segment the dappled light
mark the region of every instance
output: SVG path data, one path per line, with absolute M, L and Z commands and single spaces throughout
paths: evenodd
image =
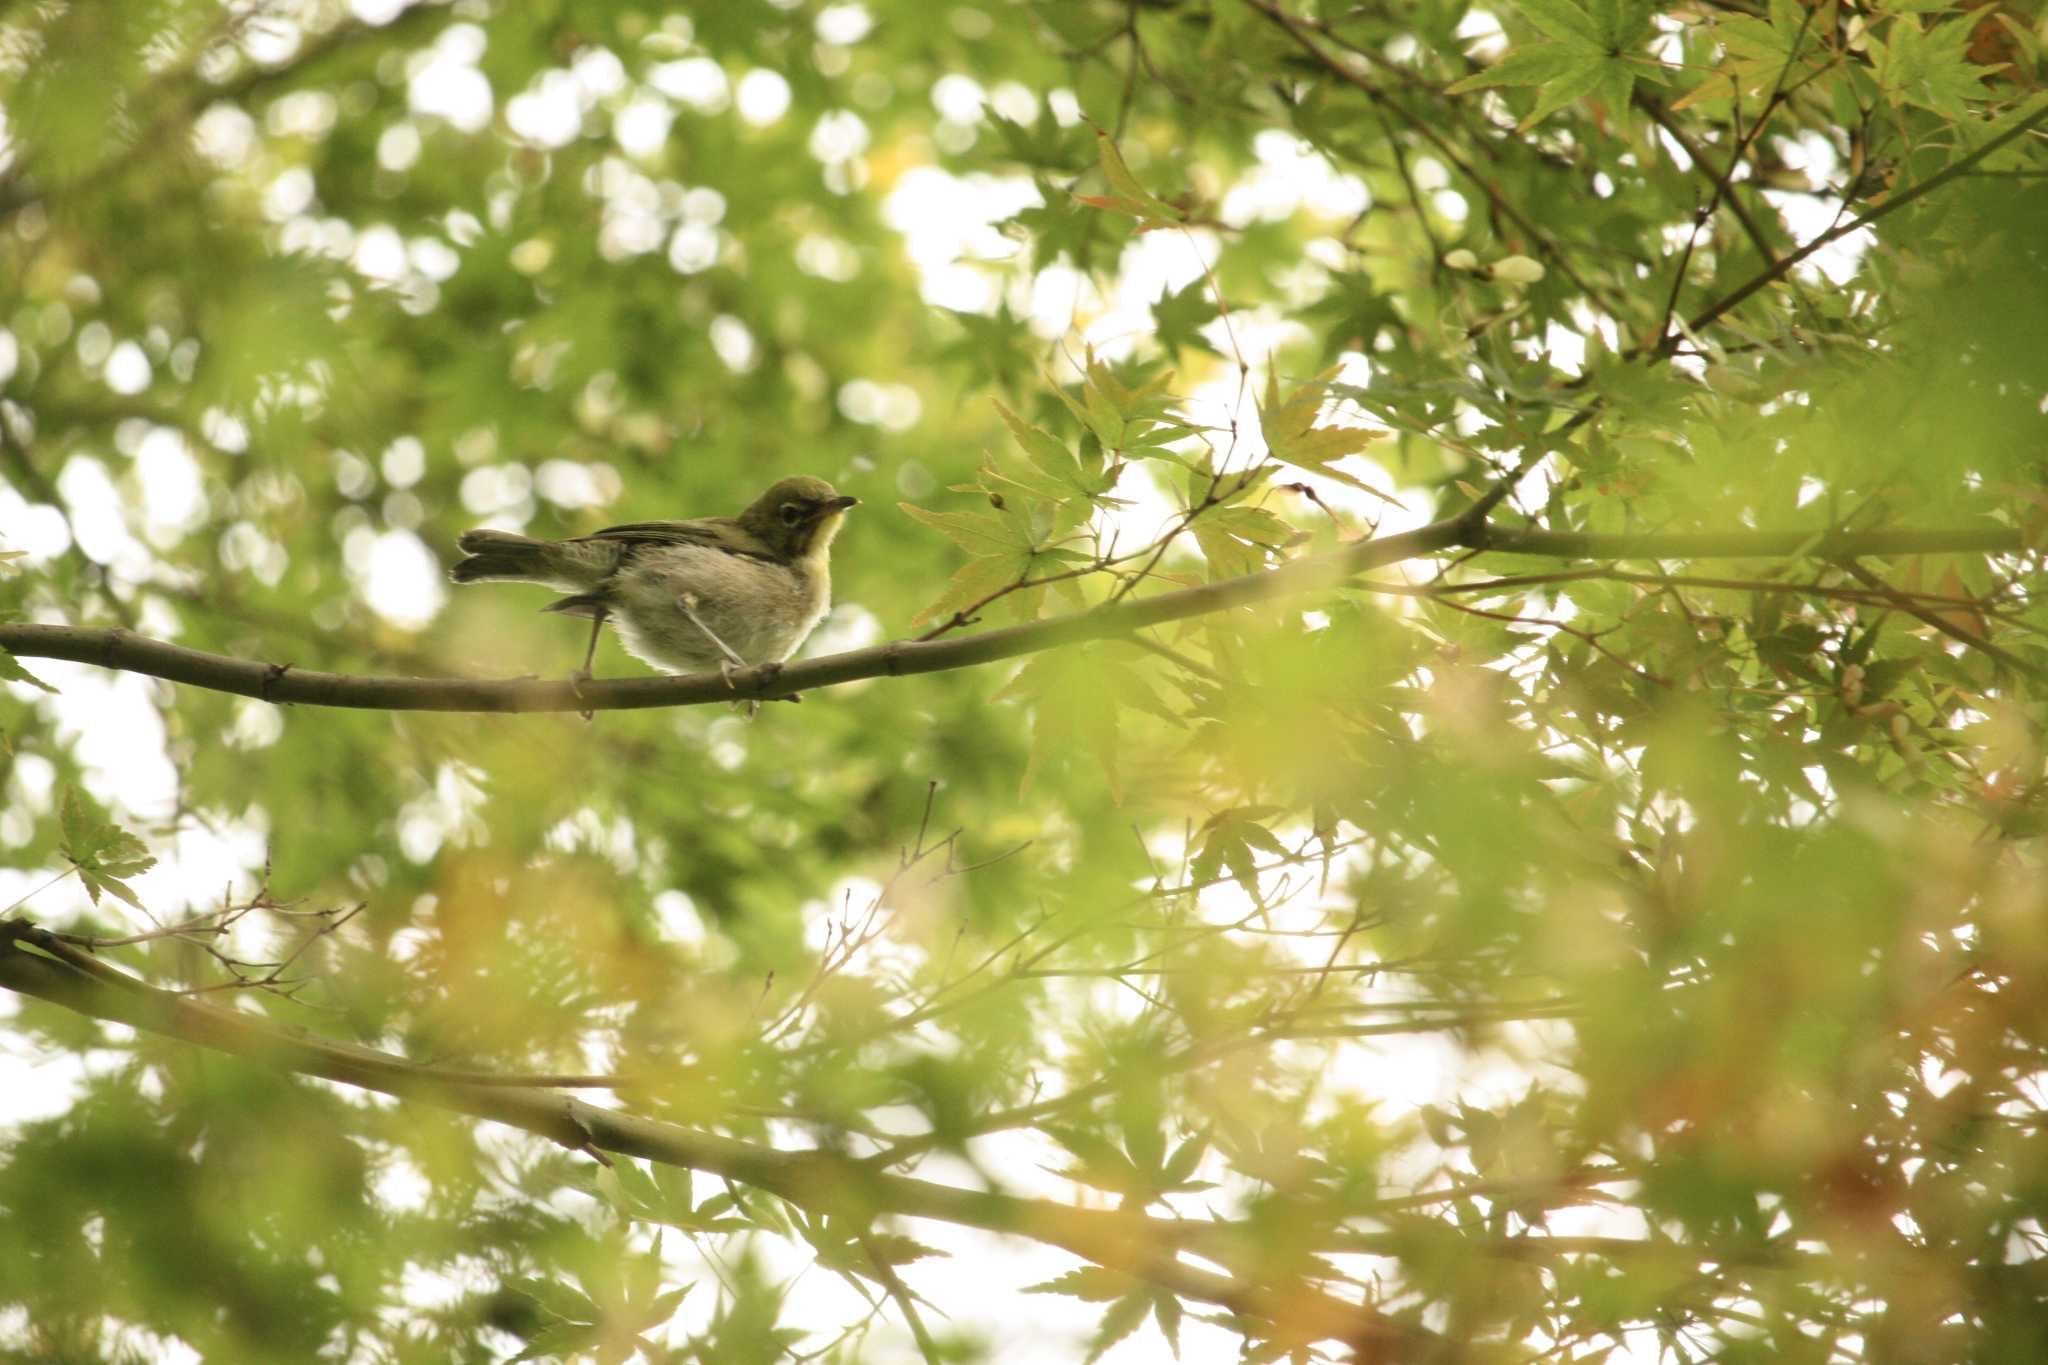
M 2040 18 L 2025 4 L 1517 0 L 1349 6 L 1290 0 L 744 1 L 672 7 L 486 0 L 50 0 L 0 8 L 0 1225 L 0 1355 L 27 1360 L 794 1362 L 1989 1362 L 2048 1358 L 2047 702 L 2048 114 Z

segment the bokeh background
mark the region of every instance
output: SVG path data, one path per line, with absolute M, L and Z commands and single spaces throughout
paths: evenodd
M 747 718 L 723 707 L 516 717 L 289 708 L 26 655 L 0 701 L 0 900 L 41 926 L 115 938 L 104 960 L 267 1021 L 457 1069 L 632 1074 L 623 1108 L 769 1149 L 840 1151 L 947 1184 L 1226 1224 L 1241 1301 L 1221 1307 L 1033 1241 L 875 1211 L 861 1227 L 701 1174 L 614 1166 L 512 1130 L 259 1068 L 8 994 L 0 1043 L 0 1349 L 22 1360 L 1073 1360 L 1394 1358 L 1308 1330 L 1307 1294 L 1378 1306 L 1447 1358 L 1985 1361 L 2041 1352 L 2043 1084 L 2039 546 L 2048 306 L 2038 16 L 2017 5 L 1129 0 L 972 3 L 15 2 L 0 14 L 0 601 L 9 620 L 120 628 L 219 654 L 344 673 L 566 676 L 583 636 L 520 587 L 451 589 L 454 535 L 477 524 L 561 537 L 628 520 L 733 513 L 778 476 L 813 473 L 862 498 L 834 552 L 835 602 L 809 653 L 1033 619 L 1234 576 L 1454 514 L 1506 478 L 1501 521 L 1571 534 L 1961 527 L 2004 535 L 2001 553 L 1695 563 L 1659 553 L 1419 560 L 1375 580 L 998 666 L 850 683 Z M 157 861 L 101 895 L 74 868 L 117 825 Z M 293 952 L 288 989 L 233 984 Z M 151 934 L 217 912 L 220 934 Z M 600 675 L 642 671 L 607 642 Z

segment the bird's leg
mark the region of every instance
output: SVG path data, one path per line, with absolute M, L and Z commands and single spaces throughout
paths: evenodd
M 581 666 L 571 677 L 572 688 L 581 700 L 581 684 L 591 679 L 594 654 L 602 628 L 608 616 L 607 611 L 600 606 L 593 616 L 593 625 L 585 656 Z M 593 711 L 586 706 L 579 713 L 587 721 L 593 720 Z
M 576 676 L 581 680 L 589 680 L 592 675 L 592 666 L 594 654 L 602 627 L 608 618 L 608 612 L 600 606 L 593 617 L 593 625 L 584 660 Z
M 734 669 L 747 667 L 747 661 L 723 641 L 696 612 L 697 598 L 695 594 L 686 592 L 679 595 L 677 599 L 678 605 L 686 617 L 703 632 L 719 650 L 724 657 L 720 664 L 720 671 L 730 688 L 735 686 Z

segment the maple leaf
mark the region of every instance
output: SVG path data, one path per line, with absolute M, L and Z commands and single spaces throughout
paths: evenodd
M 1876 51 L 1873 75 L 1893 106 L 1911 104 L 1960 119 L 1968 116 L 1968 102 L 1984 94 L 1981 78 L 1988 69 L 1971 65 L 1966 55 L 1973 25 L 1969 20 L 1954 21 L 1923 31 L 1916 16 L 1902 13 L 1891 20 L 1886 42 Z
M 105 819 L 89 799 L 82 797 L 76 789 L 67 789 L 60 811 L 61 851 L 75 867 L 95 906 L 104 890 L 138 910 L 145 909 L 124 879 L 153 868 L 156 861 L 138 837 Z
M 1099 167 L 1115 194 L 1104 196 L 1074 194 L 1076 201 L 1093 207 L 1134 217 L 1140 220 L 1140 231 L 1179 225 L 1187 221 L 1188 215 L 1184 210 L 1153 195 L 1145 189 L 1128 168 L 1110 135 L 1099 127 L 1097 131 Z
M 25 682 L 53 694 L 58 690 L 33 675 L 22 665 L 10 651 L 0 647 L 0 680 Z
M 1101 650 L 1085 648 L 1071 651 L 1053 651 L 1037 656 L 991 699 L 1029 702 L 1034 711 L 1031 752 L 1019 790 L 1028 791 L 1037 773 L 1047 765 L 1084 752 L 1092 756 L 1104 771 L 1111 798 L 1121 805 L 1124 793 L 1119 758 L 1120 710 L 1135 707 L 1180 724 L 1140 675 L 1119 662 L 1098 657 Z
M 1235 577 L 1259 570 L 1282 550 L 1308 539 L 1308 535 L 1266 509 L 1247 507 L 1222 507 L 1198 517 L 1193 524 L 1197 543 L 1209 565 L 1212 579 Z
M 1026 578 L 1034 556 L 1034 543 L 1024 514 L 1006 500 L 992 512 L 935 512 L 904 502 L 898 506 L 908 516 L 943 533 L 969 553 L 970 559 L 957 571 L 941 596 L 918 612 L 911 622 L 913 627 L 935 620 L 947 618 Z
M 1269 452 L 1276 460 L 1376 494 L 1369 484 L 1334 467 L 1337 460 L 1361 451 L 1387 433 L 1362 428 L 1318 426 L 1316 420 L 1339 368 L 1331 367 L 1282 398 L 1277 373 L 1269 370 L 1266 393 L 1258 409 Z
M 1662 72 L 1631 52 L 1651 36 L 1654 6 L 1642 0 L 1595 0 L 1589 11 L 1570 0 L 1515 0 L 1516 9 L 1549 40 L 1519 46 L 1493 67 L 1446 87 L 1447 95 L 1500 86 L 1535 86 L 1539 92 L 1535 104 L 1519 125 L 1527 129 L 1580 97 L 1599 96 L 1613 118 L 1625 118 L 1637 79 L 1663 80 Z
M 1176 352 L 1190 348 L 1220 355 L 1215 346 L 1201 334 L 1201 329 L 1222 315 L 1221 309 L 1211 296 L 1207 279 L 1199 276 L 1178 292 L 1163 287 L 1160 297 L 1150 307 L 1160 344 Z

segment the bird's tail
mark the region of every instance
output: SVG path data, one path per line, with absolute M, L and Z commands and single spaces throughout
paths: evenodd
M 470 530 L 459 537 L 457 545 L 468 556 L 451 567 L 450 576 L 457 583 L 488 581 L 547 581 L 555 577 L 549 562 L 549 542 L 513 533 L 491 530 Z
M 617 542 L 587 539 L 551 541 L 503 531 L 480 529 L 463 533 L 456 544 L 468 555 L 450 569 L 451 578 L 458 584 L 485 581 L 521 581 L 542 584 L 570 592 L 586 592 L 598 587 L 617 567 L 621 549 Z

